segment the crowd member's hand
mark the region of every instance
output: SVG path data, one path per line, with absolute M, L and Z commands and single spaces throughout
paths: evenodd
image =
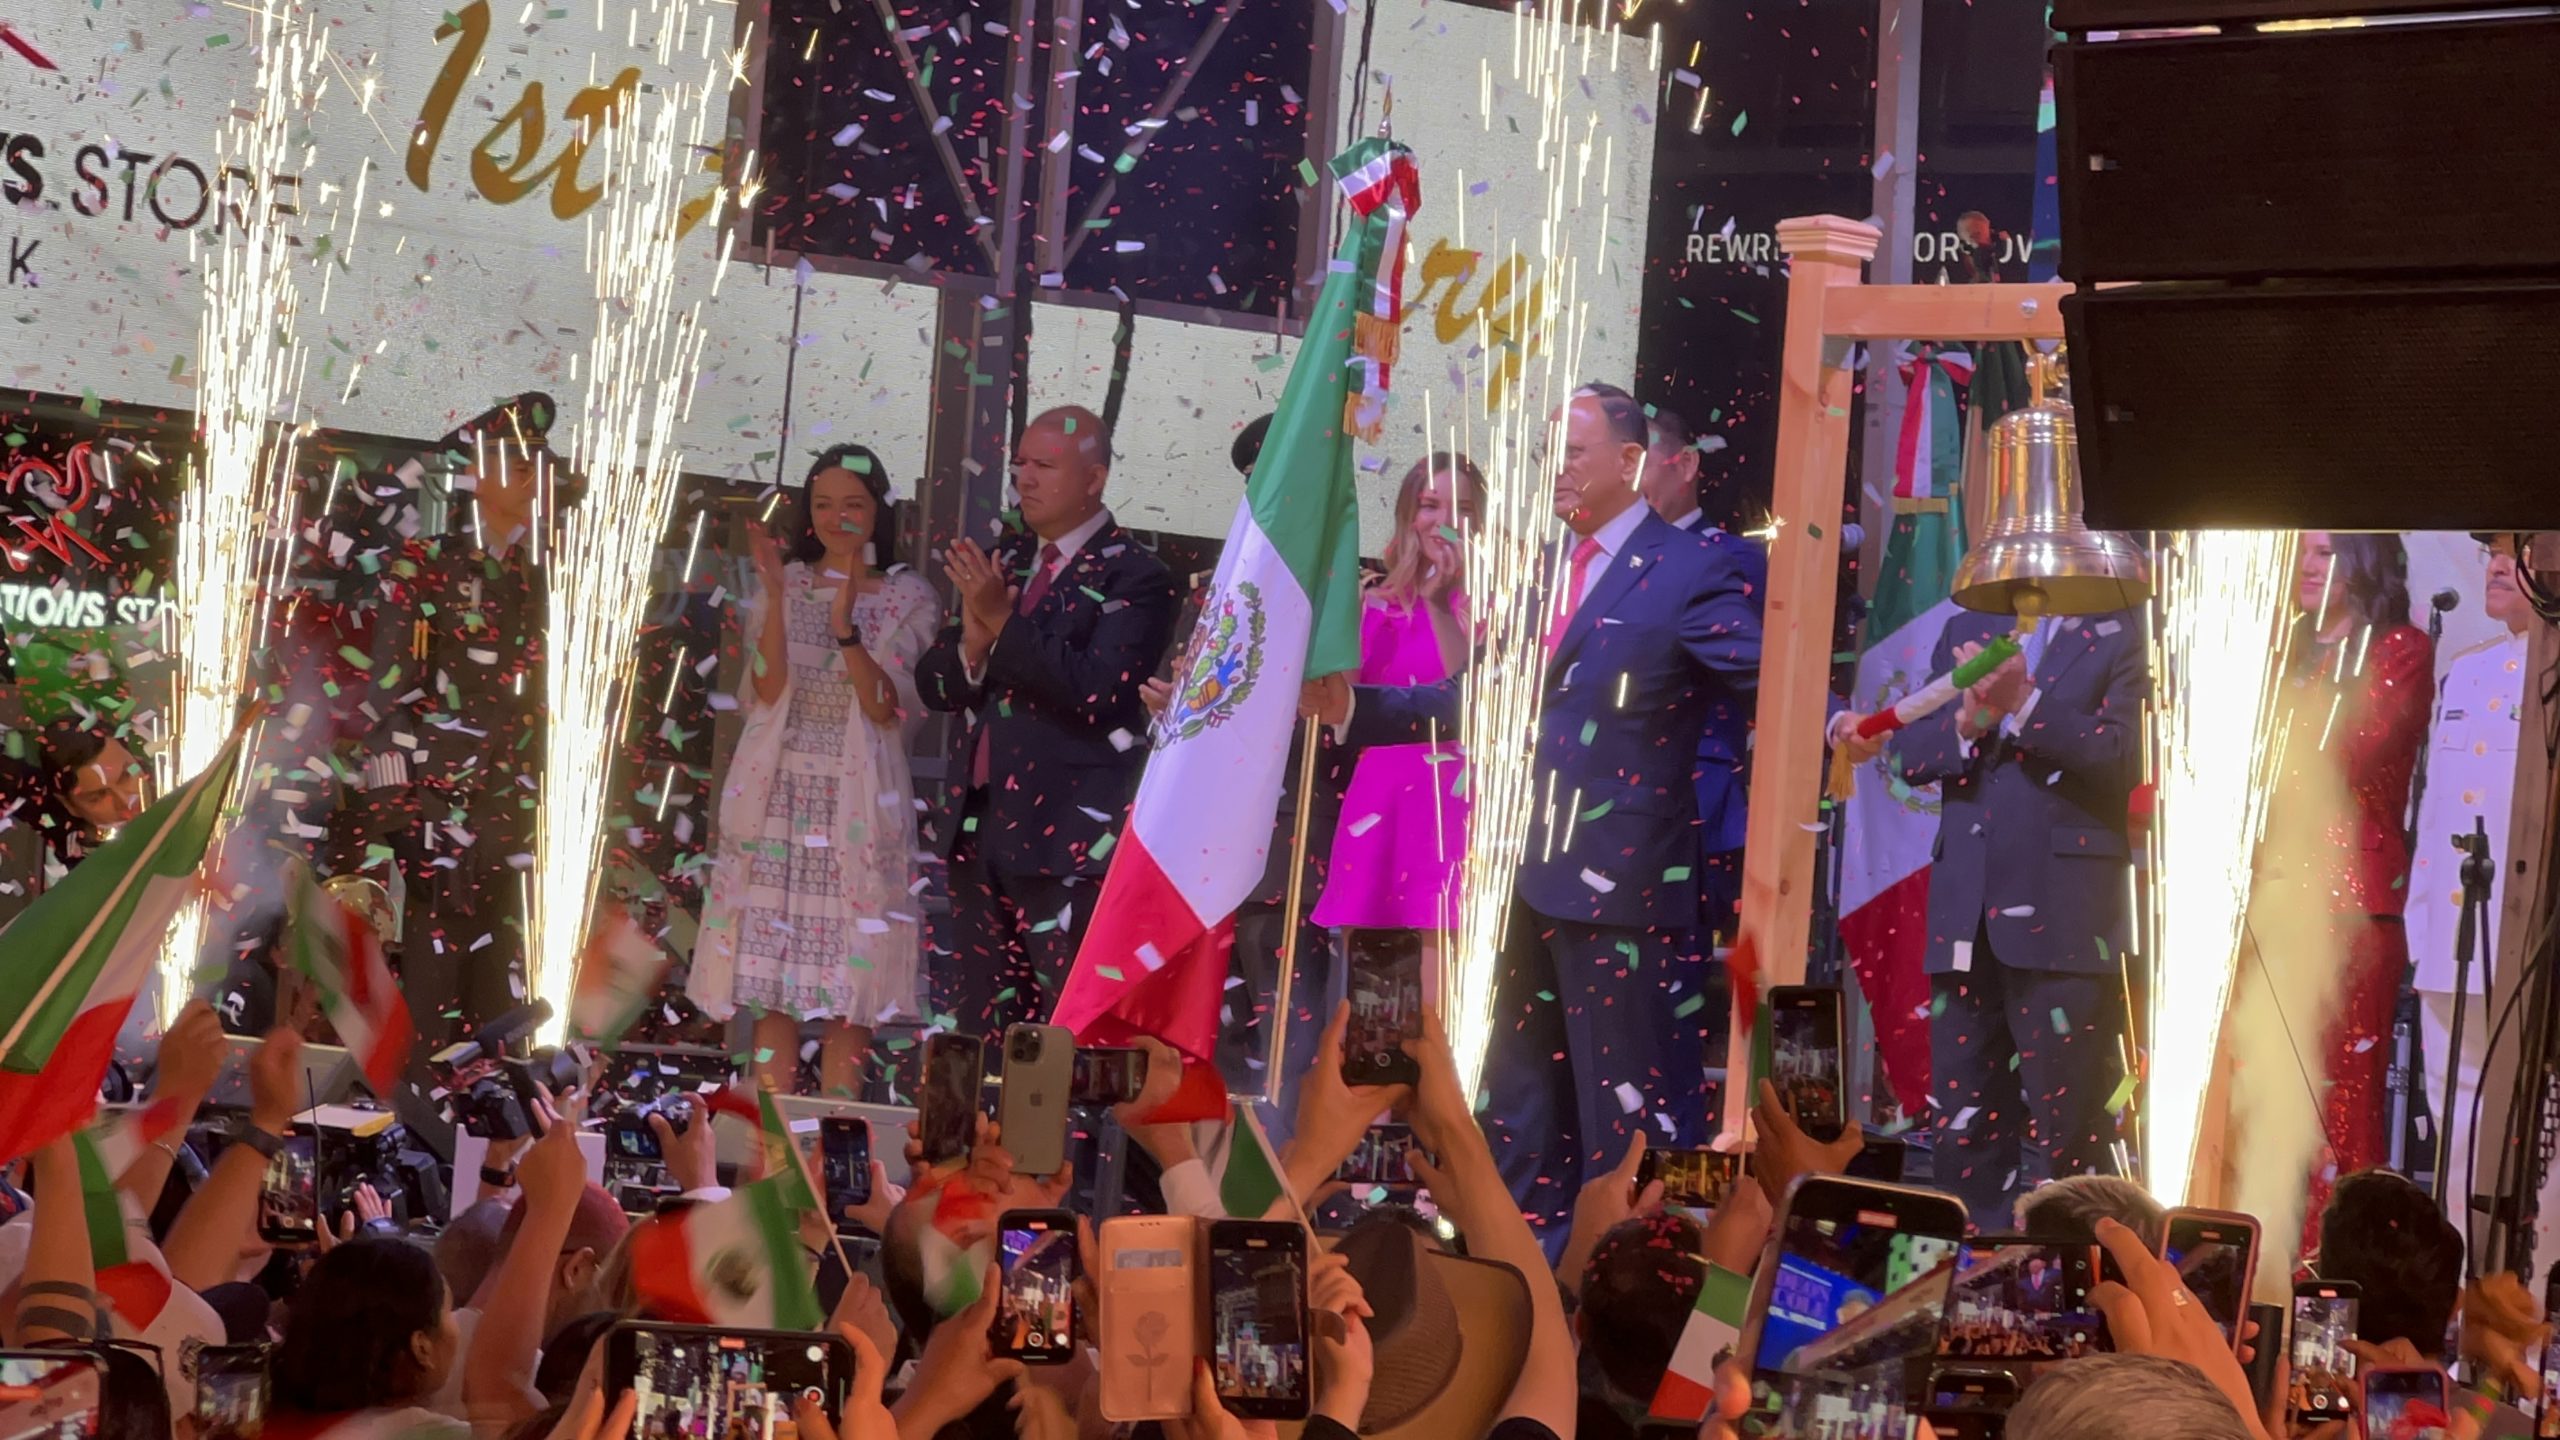
M 1441 1012 L 1436 1007 L 1425 1006 L 1419 1032 L 1403 1041 L 1403 1050 L 1417 1062 L 1419 1074 L 1406 1109 L 1406 1117 L 1423 1149 L 1444 1160 L 1458 1143 L 1484 1144 L 1482 1134 L 1460 1080 Z
M 1002 1210 L 1058 1208 L 1073 1185 L 1072 1162 L 1050 1175 L 1040 1176 L 1017 1174 L 1013 1155 L 1001 1145 L 1001 1124 L 982 1114 L 976 1118 L 976 1138 L 969 1153 L 967 1179 L 972 1188 L 995 1199 Z
M 845 1207 L 842 1218 L 862 1226 L 876 1236 L 886 1236 L 889 1216 L 904 1198 L 905 1190 L 887 1179 L 885 1166 L 877 1157 L 868 1161 L 869 1177 L 869 1200 L 863 1204 Z
M 1170 705 L 1173 694 L 1173 685 L 1171 681 L 1151 678 L 1142 682 L 1139 688 L 1141 701 L 1151 715 L 1161 716 Z
M 1340 1002 L 1322 1034 L 1312 1065 L 1300 1080 L 1294 1132 L 1288 1153 L 1287 1167 L 1294 1192 L 1302 1199 L 1331 1177 L 1358 1146 L 1370 1127 L 1391 1110 L 1403 1106 L 1409 1097 L 1408 1087 L 1352 1085 L 1343 1078 L 1343 1049 L 1350 1009 L 1347 1001 Z
M 636 1391 L 626 1389 L 607 1409 L 601 1389 L 584 1389 L 572 1402 L 550 1433 L 549 1440 L 628 1440 L 638 1404 Z
M 303 1105 L 301 1058 L 303 1039 L 293 1030 L 280 1027 L 269 1030 L 248 1065 L 251 1095 L 251 1124 L 273 1135 L 283 1135 Z
M 1195 1361 L 1192 1415 L 1187 1419 L 1161 1421 L 1168 1440 L 1276 1440 L 1277 1428 L 1272 1421 L 1244 1421 L 1227 1410 L 1217 1393 L 1209 1362 L 1206 1358 Z
M 1441 534 L 1433 533 L 1420 537 L 1420 545 L 1427 562 L 1426 571 L 1421 584 L 1422 597 L 1428 602 L 1446 609 L 1464 578 L 1463 560 L 1455 544 Z
M 1555 1271 L 1558 1283 L 1569 1293 L 1578 1292 L 1583 1271 L 1600 1239 L 1614 1226 L 1633 1217 L 1660 1213 L 1663 1203 L 1663 1186 L 1658 1180 L 1645 1184 L 1639 1194 L 1637 1182 L 1647 1150 L 1647 1136 L 1638 1128 L 1618 1165 L 1586 1182 L 1576 1198 L 1567 1239 Z
M 190 1001 L 159 1041 L 152 1084 L 154 1097 L 202 1097 L 212 1090 L 228 1053 L 227 1038 L 211 1005 L 201 999 Z
M 830 1327 L 844 1333 L 860 1332 L 884 1353 L 895 1350 L 897 1337 L 895 1327 L 881 1292 L 866 1276 L 858 1273 L 850 1276 L 830 1318 Z
M 2460 1311 L 2460 1351 L 2481 1373 L 2494 1377 L 2510 1395 L 2539 1398 L 2543 1389 L 2538 1358 L 2553 1333 L 2520 1279 L 2510 1271 L 2494 1271 L 2466 1287 Z
M 1313 718 L 1326 725 L 1341 725 L 1349 719 L 1351 691 L 1349 672 L 1336 672 L 1302 682 L 1299 713 L 1302 717 Z
M 1008 1407 L 1013 1411 L 1016 1440 L 1077 1440 L 1077 1423 L 1066 1402 L 1057 1391 L 1042 1385 L 1024 1383 L 1016 1386 Z
M 1737 1274 L 1751 1275 L 1762 1252 L 1774 1220 L 1773 1206 L 1765 1191 L 1757 1183 L 1736 1183 L 1708 1219 L 1700 1247 L 1700 1257 Z
M 1183 1055 L 1173 1047 L 1152 1037 L 1139 1037 L 1133 1044 L 1147 1056 L 1147 1072 L 1138 1097 L 1112 1108 L 1114 1119 L 1131 1140 L 1149 1153 L 1163 1170 L 1198 1157 L 1188 1122 L 1153 1122 L 1149 1119 L 1169 1103 L 1182 1087 Z
M 833 1328 L 849 1342 L 855 1353 L 855 1371 L 840 1425 L 828 1425 L 822 1405 L 804 1396 L 795 1402 L 794 1410 L 803 1440 L 897 1440 L 898 1424 L 882 1397 L 891 1349 L 882 1349 L 865 1330 L 838 1325 Z
M 517 1182 L 527 1204 L 553 1204 L 574 1206 L 586 1183 L 586 1163 L 577 1143 L 578 1122 L 583 1108 L 573 1099 L 553 1126 L 527 1149 L 517 1167 Z
M 1801 1130 L 1780 1097 L 1773 1083 L 1765 1078 L 1758 1083 L 1758 1100 L 1752 1111 L 1758 1138 L 1751 1156 L 1751 1171 L 1773 1206 L 1782 1198 L 1788 1185 L 1802 1174 L 1841 1174 L 1864 1146 L 1863 1133 L 1857 1125 L 1847 1125 L 1838 1139 L 1827 1143 L 1814 1141 Z
M 1374 1314 L 1356 1278 L 1350 1273 L 1347 1257 L 1331 1252 L 1318 1256 L 1310 1272 L 1310 1311 L 1315 1333 L 1315 1374 L 1314 1413 L 1334 1419 L 1350 1432 L 1357 1434 L 1374 1378 L 1374 1350 L 1366 1322 Z
M 902 1433 L 929 1435 L 971 1413 L 1004 1382 L 1021 1377 L 1025 1368 L 1019 1361 L 995 1355 L 990 1331 L 1000 1293 L 1001 1267 L 991 1262 L 983 1275 L 980 1298 L 967 1309 L 936 1324 L 918 1360 L 913 1380 L 895 1408 Z
M 352 1195 L 354 1209 L 342 1213 L 335 1231 L 326 1222 L 317 1227 L 317 1247 L 324 1254 L 336 1246 L 353 1240 L 362 1228 L 376 1220 L 388 1218 L 392 1214 L 391 1207 L 367 1180 L 359 1183 Z
M 687 1193 L 716 1186 L 717 1180 L 716 1141 L 709 1109 L 690 1096 L 670 1097 L 647 1121 L 660 1146 L 671 1182 Z M 671 1104 L 687 1117 L 686 1129 L 679 1135 L 664 1111 Z
M 2125 1282 L 2105 1281 L 2092 1289 L 2090 1299 L 2107 1318 L 2117 1352 L 2156 1355 L 2191 1364 L 2213 1382 L 2253 1431 L 2266 1440 L 2248 1376 L 2230 1341 L 2183 1283 L 2175 1267 L 2151 1253 L 2137 1234 L 2114 1219 L 2101 1218 L 2095 1225 L 2097 1238 L 2116 1262 Z

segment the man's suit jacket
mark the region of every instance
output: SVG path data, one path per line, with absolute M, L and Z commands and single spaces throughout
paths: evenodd
M 954 728 L 942 804 L 927 820 L 934 851 L 948 859 L 959 837 L 979 731 L 989 733 L 989 795 L 976 834 L 978 855 L 992 871 L 1026 875 L 1098 874 L 1105 868 L 1092 846 L 1123 823 L 1147 754 L 1148 715 L 1138 692 L 1168 644 L 1179 598 L 1167 568 L 1114 522 L 1108 522 L 1073 556 L 1030 612 L 1011 614 L 997 637 L 980 684 L 970 684 L 962 662 L 960 624 L 949 624 L 916 665 L 919 692 L 926 707 L 964 717 Z M 1008 575 L 1026 577 L 1039 549 L 1037 537 L 1021 532 L 998 544 L 995 559 Z
M 1713 708 L 1699 745 L 1697 782 L 1701 855 L 1718 855 L 1742 849 L 1746 837 L 1749 739 L 1754 709 L 1745 696 L 1721 697 Z M 1689 530 L 1733 555 L 1742 567 L 1757 612 L 1766 592 L 1767 553 L 1760 543 L 1709 524 L 1702 510 Z
M 1994 729 L 1968 747 L 1958 736 L 1962 699 L 1903 731 L 1892 743 L 1906 781 L 1941 784 L 1941 818 L 1930 877 L 1928 974 L 1955 973 L 1989 961 L 1970 952 L 1984 929 L 2000 962 L 2010 967 L 2078 974 L 2115 974 L 2130 938 L 2127 803 L 2139 776 L 2141 711 L 2151 687 L 2141 616 L 2122 612 L 2055 619 L 2033 676 L 2036 697 L 2014 738 Z M 2009 617 L 1964 612 L 1948 620 L 1935 650 L 1931 674 L 1952 670 L 1958 644 L 1986 642 L 2013 629 Z
M 1533 911 L 1552 918 L 1631 928 L 1694 929 L 1699 921 L 1699 818 L 1695 777 L 1701 736 L 1720 706 L 1747 707 L 1756 686 L 1761 644 L 1759 587 L 1735 543 L 1716 544 L 1648 513 L 1574 614 L 1547 666 L 1537 745 L 1537 768 L 1554 773 L 1553 835 L 1546 828 L 1544 780 L 1517 880 L 1517 894 Z M 1359 687 L 1348 739 L 1355 745 L 1409 742 L 1458 733 L 1458 679 L 1429 687 Z

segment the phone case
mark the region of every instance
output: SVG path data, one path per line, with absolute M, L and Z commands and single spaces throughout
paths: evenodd
M 1196 1292 L 1202 1230 L 1188 1217 L 1126 1216 L 1104 1220 L 1098 1232 L 1099 1261 L 1100 1411 L 1104 1419 L 1117 1422 L 1187 1418 L 1191 1412 L 1192 1374 L 1201 1351 Z M 1121 1255 L 1154 1257 L 1178 1252 L 1179 1265 L 1119 1265 Z
M 999 1108 L 1000 1142 L 1013 1157 L 1015 1174 L 1050 1176 L 1064 1167 L 1068 1105 L 1072 1087 L 1074 1036 L 1062 1026 L 1021 1024 L 1008 1027 L 1003 1042 L 1003 1078 Z M 1023 1043 L 1032 1036 L 1038 1039 L 1038 1056 L 1027 1060 L 1018 1058 Z

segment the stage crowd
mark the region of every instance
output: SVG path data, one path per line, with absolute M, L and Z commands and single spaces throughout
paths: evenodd
M 2125 1085 L 2149 641 L 2144 613 L 1947 618 L 1932 674 L 2009 635 L 2021 647 L 1944 709 L 1876 742 L 1832 726 L 1851 766 L 1940 795 L 1921 968 L 1926 1089 L 1859 1094 L 1844 1026 L 1790 1038 L 1755 1083 L 1747 1174 L 1710 1205 L 1664 1189 L 1648 1156 L 1716 1142 L 1768 569 L 1764 547 L 1701 512 L 1698 436 L 1674 411 L 1598 382 L 1573 392 L 1551 464 L 1566 556 L 1546 614 L 1537 753 L 1561 800 L 1533 817 L 1511 898 L 1480 1095 L 1462 1085 L 1432 982 L 1471 836 L 1459 691 L 1479 629 L 1462 552 L 1487 495 L 1469 456 L 1414 456 L 1363 592 L 1357 670 L 1310 678 L 1264 874 L 1235 917 L 1215 1064 L 1228 1090 L 1269 1096 L 1258 1121 L 1165 1122 L 1183 1059 L 1153 1039 L 1115 1049 L 1126 1085 L 1025 1079 L 1089 927 L 1150 751 L 1251 677 L 1221 667 L 1220 597 L 1113 517 L 1114 436 L 1079 405 L 1031 416 L 1013 450 L 1009 519 L 900 565 L 892 477 L 863 445 L 831 447 L 747 529 L 731 648 L 736 725 L 694 918 L 649 1009 L 684 1018 L 734 1065 L 629 1049 L 546 1060 L 536 1087 L 430 1069 L 429 1051 L 482 1038 L 525 1002 L 523 873 L 537 825 L 548 595 L 539 557 L 577 487 L 548 447 L 552 402 L 528 395 L 461 426 L 438 450 L 465 504 L 437 504 L 415 469 L 359 477 L 318 541 L 305 626 L 405 679 L 323 697 L 285 764 L 311 797 L 269 839 L 374 923 L 418 1029 L 402 1143 L 331 1113 L 305 1053 L 341 1044 L 285 925 L 221 940 L 223 973 L 127 1071 L 101 1125 L 2 1159 L 0 1416 L 12 1436 L 700 1438 L 1262 1436 L 1284 1420 L 1308 1436 L 1987 1435 L 1946 1392 L 1968 1367 L 2001 1376 L 2012 1440 L 2312 1435 L 2283 1342 L 2199 1270 L 2202 1245 L 2301 1246 L 2303 1276 L 2361 1291 L 2360 1321 L 2322 1343 L 2320 1375 L 2422 1372 L 2392 1434 L 2535 1434 L 2547 1329 L 2515 1275 L 2469 1278 L 2464 1214 L 2389 1168 L 2394 1009 L 2414 980 L 2432 1096 L 2454 1031 L 2459 880 L 2440 840 L 2482 813 L 2502 840 L 2507 785 L 2464 757 L 2513 752 L 2532 616 L 2502 540 L 2479 555 L 2498 641 L 2439 666 L 2394 536 L 2306 535 L 2285 674 L 2303 724 L 2273 805 L 2318 805 L 2329 870 L 2311 880 L 2346 973 L 2334 1019 L 2298 1040 L 2324 1113 L 2301 1236 L 2191 1230 L 2141 1190 Z M 10 753 L 24 817 L 0 831 L 0 896 L 13 914 L 64 882 L 142 811 L 144 756 L 104 717 L 43 726 Z M 1080 1241 L 1070 1284 L 1035 1276 L 1036 1309 L 1001 1323 L 1015 1217 L 1057 1217 Z M 1952 1280 L 1967 1234 L 2047 1246 L 1991 1307 Z M 1009 1082 L 991 1106 L 975 1069 L 937 1101 L 926 1061 L 945 1036 L 974 1036 Z M 88 1429 L 47 1419 L 77 1386 L 47 1368 L 69 1355 L 96 1372 Z M 2475 993 L 2455 1080 L 2466 1115 L 2489 1022 Z M 1901 1232 L 1870 1255 L 1816 1214 L 1820 1203 Z M 1262 1248 L 1248 1286 L 1201 1291 L 1232 1246 Z M 1239 431 L 1238 494 L 1265 436 Z M 651 1328 L 718 1321 L 746 1339 Z

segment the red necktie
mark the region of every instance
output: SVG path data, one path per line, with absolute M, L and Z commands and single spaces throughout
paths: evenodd
M 1563 602 L 1556 611 L 1545 640 L 1545 650 L 1551 657 L 1559 646 L 1582 599 L 1587 575 L 1592 560 L 1603 552 L 1596 538 L 1584 537 L 1577 544 L 1570 557 L 1568 580 Z
M 1059 566 L 1060 552 L 1055 543 L 1044 543 L 1038 557 L 1034 573 L 1018 596 L 1017 614 L 1028 615 L 1051 588 Z M 973 752 L 970 783 L 973 788 L 984 788 L 990 780 L 990 741 L 987 718 L 981 715 Z

